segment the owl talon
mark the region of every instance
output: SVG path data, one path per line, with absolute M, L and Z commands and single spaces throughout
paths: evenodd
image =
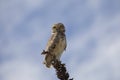
M 43 51 L 41 54 L 42 55 L 50 53 L 44 50 Z

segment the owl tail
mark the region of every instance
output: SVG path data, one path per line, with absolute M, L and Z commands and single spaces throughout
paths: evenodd
M 45 58 L 45 62 L 43 63 L 47 66 L 46 67 L 50 68 L 52 64 L 53 56 L 48 54 L 46 54 Z

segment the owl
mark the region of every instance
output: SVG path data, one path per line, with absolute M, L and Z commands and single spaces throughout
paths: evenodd
M 45 59 L 44 63 L 46 66 L 46 67 L 50 68 L 52 63 L 53 59 L 58 59 L 56 60 L 60 61 L 60 58 L 63 52 L 66 48 L 67 43 L 66 42 L 65 28 L 63 24 L 61 23 L 56 23 L 58 24 L 54 24 L 52 28 L 52 33 L 51 37 L 48 42 L 46 48 L 46 49 L 41 53 L 45 55 Z

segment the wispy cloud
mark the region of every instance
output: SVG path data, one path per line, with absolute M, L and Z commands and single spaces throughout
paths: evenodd
M 41 51 L 45 48 L 47 41 L 49 37 L 52 24 L 58 22 L 63 22 L 66 27 L 67 40 L 68 44 L 67 45 L 67 49 L 64 53 L 62 57 L 62 61 L 66 63 L 69 72 L 72 77 L 76 80 L 120 80 L 120 66 L 119 62 L 120 52 L 119 48 L 120 46 L 120 40 L 119 36 L 120 32 L 120 22 L 119 24 L 120 18 L 120 4 L 118 0 L 110 0 L 112 1 L 106 0 L 107 1 L 102 0 L 98 0 L 94 1 L 94 0 L 89 1 L 81 0 L 71 0 L 61 1 L 33 0 L 35 1 L 29 0 L 12 0 L 10 1 L 0 1 L 0 57 L 0 80 L 48 80 L 46 79 L 52 80 L 56 80 L 55 73 L 53 69 L 47 69 L 42 63 L 44 58 L 40 55 Z

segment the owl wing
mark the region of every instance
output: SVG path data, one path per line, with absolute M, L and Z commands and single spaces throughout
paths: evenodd
M 52 34 L 52 35 L 47 44 L 46 50 L 45 51 L 49 53 L 47 55 L 46 53 L 44 64 L 47 65 L 45 66 L 49 68 L 51 66 L 54 55 L 53 51 L 54 53 L 54 50 L 55 46 L 56 48 L 57 42 L 58 41 L 60 40 L 57 38 L 57 34 Z
M 51 52 L 53 51 L 59 41 L 58 37 L 59 38 L 56 34 L 53 34 L 49 40 L 47 44 L 46 51 Z

